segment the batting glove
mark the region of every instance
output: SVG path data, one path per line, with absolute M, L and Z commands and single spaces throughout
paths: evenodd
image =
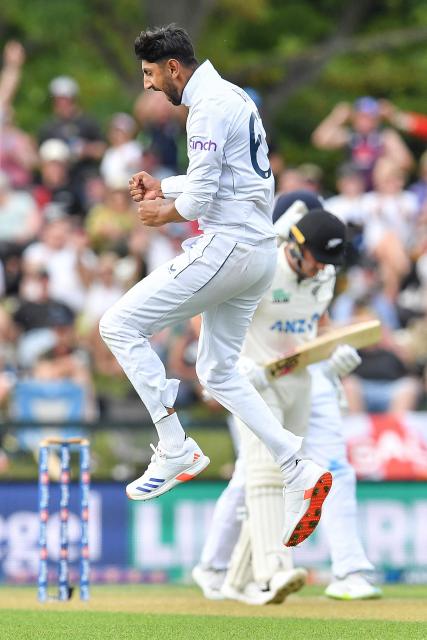
M 327 373 L 332 377 L 337 376 L 341 378 L 346 376 L 361 364 L 361 358 L 356 350 L 350 345 L 345 344 L 343 345 L 339 345 L 334 351 L 326 363 Z
M 258 391 L 262 391 L 269 386 L 269 381 L 267 377 L 265 369 L 261 366 L 257 364 L 249 358 L 241 357 L 238 362 L 238 369 L 240 373 L 248 378 L 251 383 Z
M 328 376 L 331 382 L 335 392 L 338 403 L 339 408 L 342 413 L 346 413 L 348 406 L 347 398 L 345 392 L 343 385 L 340 378 L 336 375 Z

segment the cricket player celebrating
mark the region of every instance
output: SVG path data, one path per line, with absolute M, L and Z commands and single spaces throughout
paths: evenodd
M 209 61 L 199 65 L 187 32 L 172 25 L 142 32 L 135 41 L 135 51 L 142 64 L 144 88 L 162 91 L 174 105 L 188 105 L 187 134 L 189 164 L 186 175 L 157 180 L 143 171 L 130 181 L 131 196 L 139 203 L 139 216 L 145 225 L 155 227 L 171 222 L 198 219 L 203 235 L 183 242 L 184 253 L 151 273 L 131 289 L 101 318 L 100 332 L 149 411 L 160 438 L 147 471 L 126 487 L 130 499 L 143 500 L 154 498 L 200 473 L 210 463 L 194 440 L 186 436 L 174 408 L 179 381 L 166 378 L 165 368 L 149 343 L 150 336 L 164 328 L 202 313 L 202 324 L 196 368 L 200 381 L 213 397 L 246 424 L 267 447 L 283 474 L 287 508 L 282 538 L 283 544 L 297 544 L 310 535 L 320 518 L 322 504 L 332 484 L 331 472 L 297 456 L 302 442 L 301 437 L 285 429 L 246 377 L 237 370 L 237 362 L 250 320 L 263 294 L 269 287 L 276 267 L 277 245 L 271 217 L 274 186 L 263 126 L 254 103 L 242 89 L 222 79 Z
M 277 270 L 270 290 L 263 298 L 255 314 L 244 345 L 241 367 L 269 404 L 279 419 L 293 425 L 302 435 L 310 422 L 304 444 L 304 453 L 334 472 L 334 486 L 325 508 L 325 519 L 332 524 L 327 530 L 336 580 L 326 589 L 326 595 L 337 598 L 352 599 L 379 597 L 381 593 L 365 576 L 374 569 L 364 553 L 357 528 L 354 472 L 347 461 L 335 381 L 337 377 L 346 375 L 361 362 L 357 352 L 348 345 L 339 346 L 327 362 L 311 366 L 308 370 L 272 380 L 268 379 L 263 365 L 299 344 L 309 341 L 316 335 L 318 322 L 322 318 L 332 297 L 335 281 L 335 266 L 342 261 L 344 244 L 335 241 L 344 237 L 344 226 L 332 215 L 322 210 L 318 199 L 304 191 L 280 197 L 275 207 L 275 217 L 279 217 L 291 205 L 287 215 L 275 222 L 281 236 L 285 238 L 290 230 L 290 240 L 281 245 Z M 218 502 L 210 532 L 202 553 L 201 562 L 193 571 L 193 576 L 208 598 L 228 597 L 252 604 L 280 603 L 288 594 L 301 588 L 305 584 L 306 570 L 299 568 L 294 569 L 290 552 L 276 543 L 282 526 L 283 514 L 280 478 L 276 464 L 262 443 L 241 424 L 241 450 L 232 480 Z M 241 529 L 236 514 L 246 500 L 247 517 Z M 225 573 L 239 530 L 240 534 L 225 580 Z M 318 208 L 306 213 L 314 203 Z

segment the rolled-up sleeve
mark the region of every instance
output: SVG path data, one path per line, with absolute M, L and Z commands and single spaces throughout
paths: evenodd
M 189 220 L 196 219 L 206 213 L 219 188 L 219 181 L 222 170 L 223 152 L 229 126 L 226 116 L 217 105 L 213 105 L 209 100 L 199 104 L 190 115 L 187 127 L 189 165 L 182 192 L 175 201 L 175 208 L 181 216 Z

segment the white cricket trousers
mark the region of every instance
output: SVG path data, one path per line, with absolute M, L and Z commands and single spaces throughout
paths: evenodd
M 228 236 L 220 234 L 207 234 L 186 240 L 183 244 L 184 253 L 154 271 L 133 287 L 102 316 L 100 323 L 100 333 L 138 393 L 155 423 L 167 415 L 167 408 L 173 407 L 177 394 L 179 380 L 166 378 L 164 366 L 148 341 L 151 336 L 165 328 L 202 313 L 202 325 L 199 343 L 196 370 L 200 382 L 216 400 L 245 423 L 267 446 L 280 466 L 301 448 L 302 439 L 283 428 L 260 396 L 246 378 L 238 373 L 236 365 L 247 330 L 260 299 L 271 283 L 276 268 L 277 250 L 275 239 L 268 239 L 253 245 L 237 242 Z

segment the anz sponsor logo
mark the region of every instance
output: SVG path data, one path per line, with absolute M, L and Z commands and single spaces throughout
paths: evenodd
M 312 331 L 320 318 L 319 314 L 316 313 L 311 316 L 311 319 L 303 318 L 292 320 L 277 320 L 274 324 L 270 326 L 270 330 L 280 332 L 278 333 L 296 334 L 300 334 Z
M 189 140 L 189 146 L 191 150 L 196 151 L 198 150 L 203 151 L 212 151 L 210 150 L 217 151 L 217 145 L 214 141 L 205 139 L 199 136 L 192 136 Z

